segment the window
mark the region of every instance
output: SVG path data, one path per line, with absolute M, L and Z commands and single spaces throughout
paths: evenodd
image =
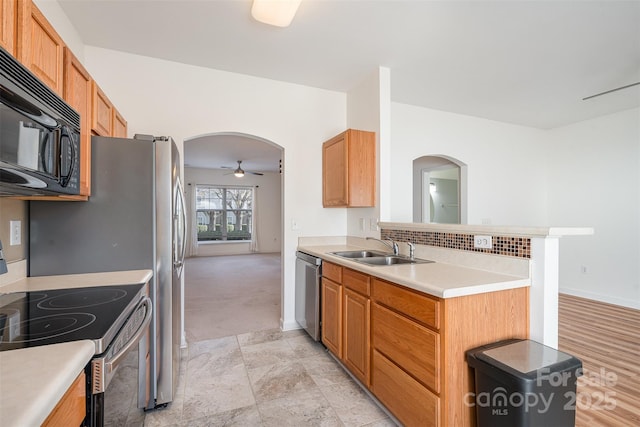
M 223 187 L 198 185 L 196 189 L 196 209 L 198 233 L 198 241 L 251 241 L 253 192 L 252 187 Z

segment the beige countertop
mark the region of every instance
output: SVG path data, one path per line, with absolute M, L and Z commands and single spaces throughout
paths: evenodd
M 37 347 L 0 352 L 0 419 L 3 427 L 15 426 L 20 427 L 41 425 L 54 408 L 94 354 L 95 346 L 91 340 L 84 340 Z
M 95 345 L 91 340 L 78 341 L 0 352 L 0 419 L 2 427 L 15 426 L 39 426 L 46 418 L 70 386 L 94 355 Z M 151 270 L 133 270 L 127 271 L 35 277 L 22 278 L 1 287 L 0 292 L 5 293 L 60 289 L 145 283 L 153 276 Z
M 340 265 L 441 298 L 450 298 L 530 286 L 530 279 L 526 277 L 499 273 L 439 262 L 418 264 L 406 264 L 386 266 L 371 266 L 330 254 L 330 252 L 354 250 L 361 250 L 361 247 L 337 244 L 338 245 L 299 245 L 298 250 L 317 256 L 327 261 Z
M 152 270 L 129 270 L 127 271 L 121 271 L 94 273 L 32 277 L 23 278 L 2 286 L 0 290 L 1 293 L 36 291 L 59 289 L 68 289 L 86 287 L 119 285 L 145 283 L 152 277 Z

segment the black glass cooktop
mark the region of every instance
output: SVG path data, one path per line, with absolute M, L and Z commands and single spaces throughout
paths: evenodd
M 104 344 L 98 342 L 117 331 L 140 298 L 144 284 L 124 285 L 16 293 L 0 295 L 0 351 L 86 339 L 95 340 L 98 348 Z

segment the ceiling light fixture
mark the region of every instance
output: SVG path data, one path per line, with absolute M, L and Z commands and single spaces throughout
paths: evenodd
M 260 22 L 271 25 L 281 27 L 285 27 L 289 26 L 293 19 L 302 0 L 253 0 L 253 3 L 251 11 L 253 18 Z
M 243 171 L 240 167 L 234 171 L 234 175 L 239 178 L 243 177 L 245 175 L 244 170 Z

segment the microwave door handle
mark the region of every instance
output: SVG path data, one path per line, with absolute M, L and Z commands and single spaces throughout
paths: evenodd
M 42 135 L 42 139 L 40 142 L 41 147 L 40 150 L 40 154 L 43 171 L 48 174 L 53 173 L 49 169 L 50 164 L 49 163 L 47 152 L 47 147 L 49 144 L 51 134 L 45 131 Z
M 61 174 L 60 183 L 63 187 L 67 186 L 71 178 L 73 171 L 75 167 L 76 156 L 75 149 L 72 138 L 67 128 L 64 125 L 61 130 L 61 139 L 60 162 L 60 168 L 62 168 L 63 160 L 66 152 L 62 149 L 63 147 L 63 142 L 65 138 L 69 141 L 70 152 L 71 156 L 70 164 L 66 175 Z
M 108 361 L 105 364 L 106 372 L 109 373 L 113 371 L 127 354 L 131 348 L 139 342 L 143 334 L 147 332 L 147 327 L 148 327 L 152 317 L 152 303 L 149 297 L 145 296 L 138 306 L 145 305 L 146 309 L 145 317 L 139 328 L 136 332 L 122 349 Z

